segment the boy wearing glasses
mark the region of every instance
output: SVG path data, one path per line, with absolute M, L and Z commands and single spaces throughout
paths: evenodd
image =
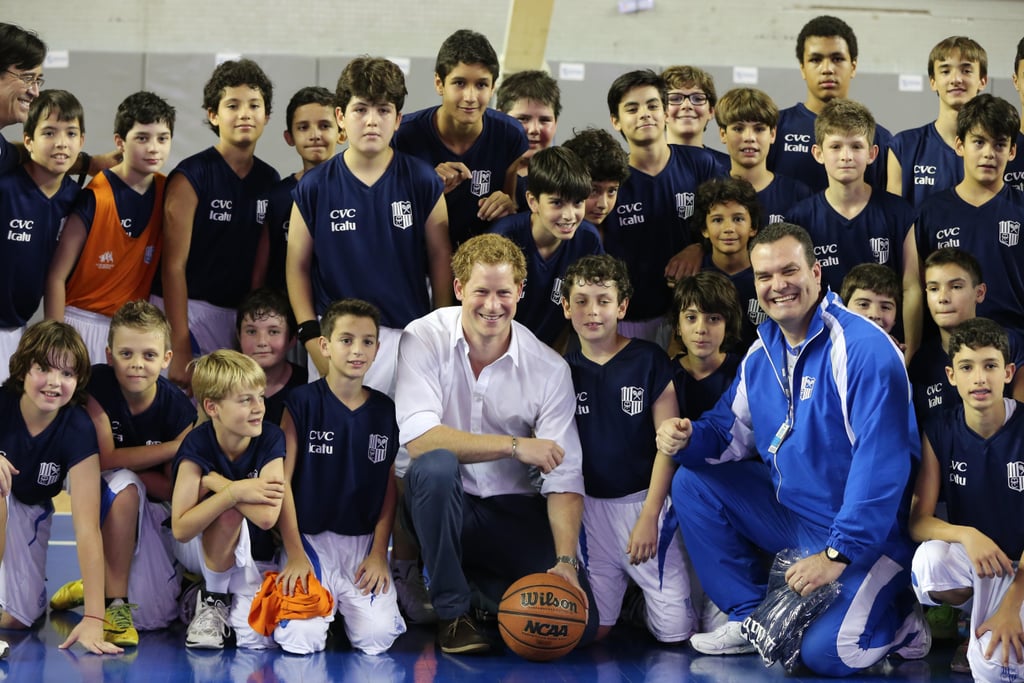
M 699 244 L 693 244 L 686 224 L 693 213 L 696 188 L 704 181 L 722 174 L 711 152 L 690 146 L 670 145 L 665 136 L 667 89 L 665 80 L 650 69 L 625 73 L 611 84 L 607 99 L 612 126 L 622 134 L 629 146 L 630 177 L 620 186 L 616 209 L 603 221 L 606 252 L 625 261 L 634 279 L 635 297 L 619 326 L 623 336 L 647 339 L 667 348 L 672 332 L 666 317 L 671 301 L 670 283 L 699 271 L 703 254 Z
M 704 134 L 708 125 L 714 117 L 717 97 L 714 81 L 711 75 L 702 69 L 691 66 L 670 66 L 662 72 L 661 78 L 665 80 L 668 89 L 666 113 L 666 138 L 669 144 L 685 145 L 704 148 L 714 156 L 724 176 L 730 167 L 729 156 L 721 151 L 708 148 L 704 143 Z

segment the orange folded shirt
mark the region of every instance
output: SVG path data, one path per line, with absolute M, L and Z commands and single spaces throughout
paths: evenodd
M 294 595 L 285 596 L 277 582 L 278 572 L 266 572 L 264 580 L 251 606 L 248 622 L 254 630 L 266 636 L 270 636 L 281 621 L 293 619 L 306 619 L 319 616 L 330 616 L 334 611 L 334 600 L 330 592 L 324 588 L 312 573 L 308 576 L 308 592 L 297 584 Z

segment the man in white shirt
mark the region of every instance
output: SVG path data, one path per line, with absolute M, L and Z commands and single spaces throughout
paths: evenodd
M 402 335 L 399 350 L 396 403 L 401 442 L 413 460 L 406 476 L 406 502 L 430 578 L 430 595 L 440 621 L 438 640 L 442 651 L 451 654 L 485 653 L 492 646 L 471 615 L 471 582 L 485 597 L 497 600 L 509 584 L 529 573 L 551 571 L 579 587 L 577 549 L 582 511 L 581 449 L 574 419 L 575 401 L 568 364 L 522 325 L 513 321 L 527 271 L 524 256 L 514 242 L 495 234 L 484 234 L 464 242 L 453 257 L 455 295 L 462 306 L 439 309 L 409 324 Z M 591 609 L 586 637 L 596 626 L 596 609 Z

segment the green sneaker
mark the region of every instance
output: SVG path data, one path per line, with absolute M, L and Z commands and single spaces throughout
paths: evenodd
M 952 606 L 944 604 L 940 606 L 929 608 L 926 614 L 926 619 L 931 629 L 933 641 L 958 642 L 957 624 L 960 613 L 958 609 Z
M 49 602 L 51 610 L 71 610 L 84 604 L 84 588 L 82 579 L 78 579 L 70 582 L 58 589 Z
M 120 602 L 105 608 L 104 640 L 120 647 L 137 647 L 139 640 L 139 634 L 134 626 L 131 611 L 136 605 Z

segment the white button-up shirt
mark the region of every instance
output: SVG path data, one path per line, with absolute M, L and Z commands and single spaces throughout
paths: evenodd
M 522 325 L 513 321 L 510 348 L 475 377 L 469 359 L 469 345 L 463 333 L 461 307 L 442 308 L 410 323 L 403 332 L 399 348 L 396 397 L 397 418 L 403 447 L 439 424 L 468 433 L 542 438 L 554 441 L 566 451 L 563 462 L 541 480 L 541 494 L 568 492 L 583 494 L 581 451 L 574 415 L 576 404 L 570 370 L 566 362 Z M 531 494 L 537 491 L 530 467 L 512 458 L 460 465 L 464 491 L 480 497 L 508 494 Z

